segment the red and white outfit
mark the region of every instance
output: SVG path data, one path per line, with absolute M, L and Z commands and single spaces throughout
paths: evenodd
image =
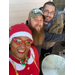
M 29 52 L 28 53 L 28 57 L 29 59 L 27 64 L 25 65 L 21 65 L 20 61 L 19 61 L 13 57 L 9 54 L 9 75 L 16 75 L 16 74 L 13 62 L 15 63 L 16 69 L 19 75 L 39 75 L 39 71 L 37 67 L 38 65 L 39 68 L 39 57 L 37 49 L 36 50 L 35 46 L 32 45 L 30 48 Z M 32 35 L 32 34 L 31 30 L 27 27 L 28 26 L 23 23 L 19 24 L 18 24 L 11 26 L 11 29 L 9 35 L 9 45 L 14 37 L 22 36 L 26 36 L 30 38 L 32 40 L 33 40 Z M 34 59 L 36 62 L 36 64 L 34 63 Z M 33 58 L 32 56 L 33 54 Z M 38 64 L 37 65 L 37 66 L 35 65 Z
M 38 53 L 37 49 L 33 45 L 31 47 L 28 54 L 28 57 L 29 57 L 28 63 L 26 65 L 21 65 L 20 61 L 17 60 L 18 60 L 13 57 L 9 54 L 9 75 L 16 75 L 16 73 L 14 68 L 13 61 L 13 60 L 16 66 L 16 68 L 19 75 L 39 75 L 39 71 L 34 62 L 34 59 L 35 59 L 37 66 L 39 67 L 39 61 L 38 60 L 39 60 Z M 32 58 L 32 55 L 33 55 L 34 59 Z M 31 54 L 33 54 L 31 55 Z

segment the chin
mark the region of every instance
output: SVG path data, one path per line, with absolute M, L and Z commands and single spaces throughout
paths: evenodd
M 40 32 L 40 29 L 36 29 L 37 32 Z
M 50 23 L 51 18 L 50 20 L 46 20 L 44 21 L 48 23 L 49 21 Z
M 40 31 L 41 28 L 37 29 L 35 28 L 37 32 Z

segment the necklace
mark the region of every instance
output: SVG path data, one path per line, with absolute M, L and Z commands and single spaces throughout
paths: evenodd
M 40 71 L 39 67 L 38 67 L 36 62 L 33 56 L 33 54 L 31 54 L 34 61 L 34 63 L 39 71 Z M 22 62 L 23 60 L 20 61 L 22 64 L 23 65 L 26 65 L 27 62 L 28 64 L 28 59 L 29 59 L 26 55 L 26 61 L 27 59 L 26 63 L 24 61 L 24 64 Z M 17 71 L 16 66 L 14 62 L 13 60 L 13 63 L 16 74 L 17 75 L 19 75 Z
M 21 65 L 26 65 L 27 62 L 28 64 L 28 60 L 29 58 L 27 56 L 25 62 L 23 62 L 23 60 L 20 61 Z M 17 75 L 19 75 L 17 71 L 16 66 L 14 62 L 13 60 L 13 63 L 16 74 Z
M 13 60 L 13 63 L 16 74 L 17 75 L 19 75 L 17 71 L 16 66 L 14 62 Z
M 25 55 L 26 59 L 20 61 L 21 65 L 26 65 L 28 62 L 29 58 L 26 56 Z
M 28 62 L 29 58 L 27 57 L 28 53 L 24 56 L 24 59 L 17 58 L 10 50 L 10 54 L 18 60 L 19 60 L 21 65 L 26 65 Z

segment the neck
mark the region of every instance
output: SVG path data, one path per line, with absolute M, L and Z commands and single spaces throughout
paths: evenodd
M 15 56 L 11 51 L 10 49 L 9 54 L 19 61 L 26 59 L 28 55 L 28 52 L 22 59 Z
M 49 23 L 44 21 L 44 24 L 48 24 Z

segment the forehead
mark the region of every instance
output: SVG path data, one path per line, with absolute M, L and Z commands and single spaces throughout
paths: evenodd
M 30 38 L 26 36 L 19 36 L 14 38 L 18 38 L 24 40 L 30 40 Z
M 43 19 L 43 15 L 38 15 L 37 17 L 33 18 L 33 19 L 37 18 L 35 19 Z M 32 17 L 31 16 L 31 18 L 32 18 Z
M 46 9 L 47 10 L 51 11 L 55 11 L 55 7 L 52 5 L 50 5 L 46 4 L 44 10 Z

